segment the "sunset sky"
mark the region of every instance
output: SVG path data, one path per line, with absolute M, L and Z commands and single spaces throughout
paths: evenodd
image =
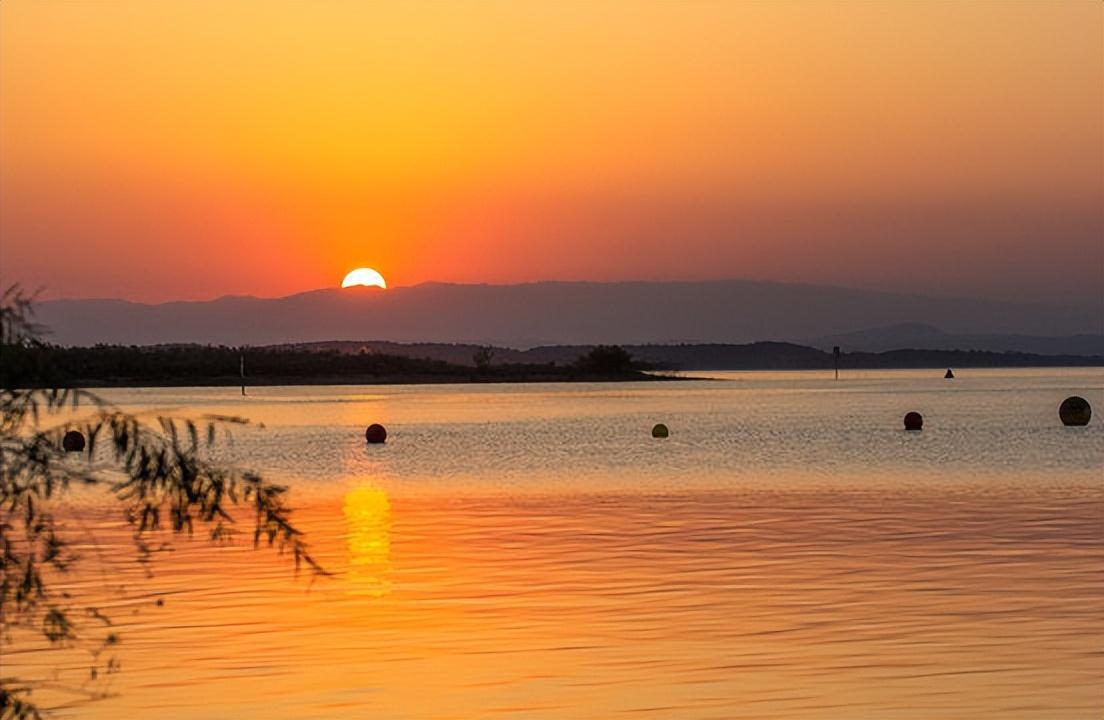
M 1049 302 L 1100 302 L 1104 292 L 1104 4 L 1098 2 L 649 2 L 641 1 L 289 2 L 277 0 L 105 0 L 97 2 L 6 0 L 0 6 L 0 282 L 45 287 L 47 297 L 120 297 L 139 300 L 204 299 L 229 294 L 276 296 L 338 284 L 354 266 L 376 267 L 393 287 L 431 281 L 508 283 L 549 279 L 578 280 L 749 278 Z

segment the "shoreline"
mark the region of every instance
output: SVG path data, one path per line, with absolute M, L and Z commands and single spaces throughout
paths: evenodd
M 627 376 L 581 376 L 545 375 L 470 377 L 450 376 L 333 376 L 293 377 L 285 376 L 246 378 L 245 387 L 294 387 L 356 385 L 360 386 L 383 385 L 445 385 L 452 384 L 467 385 L 496 384 L 587 383 L 606 382 L 610 383 L 679 381 L 692 382 L 704 380 L 708 378 L 661 375 L 642 372 Z M 62 387 L 92 389 L 104 388 L 219 387 L 242 387 L 241 379 L 233 377 L 214 377 L 201 379 L 169 378 L 152 379 L 148 378 L 81 378 L 67 381 Z
M 517 384 L 621 383 L 644 382 L 676 382 L 731 381 L 730 378 L 680 374 L 684 372 L 693 373 L 830 373 L 831 369 L 817 368 L 757 367 L 753 368 L 725 368 L 697 369 L 682 371 L 637 372 L 627 375 L 576 375 L 538 374 L 515 376 L 443 376 L 439 375 L 337 376 L 333 375 L 306 377 L 280 376 L 246 378 L 245 389 L 254 387 L 368 386 L 379 385 L 474 385 Z M 181 378 L 82 378 L 64 383 L 63 387 L 90 389 L 149 388 L 235 388 L 243 386 L 240 378 L 228 376 L 193 379 Z M 993 366 L 962 367 L 961 370 L 1068 370 L 1072 369 L 1101 370 L 1101 365 L 1001 365 Z M 940 375 L 946 368 L 939 366 L 914 366 L 882 367 L 849 367 L 841 370 L 853 372 L 872 372 L 902 370 L 929 371 Z

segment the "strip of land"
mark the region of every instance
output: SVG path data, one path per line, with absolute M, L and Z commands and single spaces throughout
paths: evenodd
M 45 383 L 61 387 L 236 386 L 243 383 L 252 385 L 487 383 L 500 382 L 595 382 L 650 381 L 679 379 L 678 370 L 831 370 L 837 363 L 832 353 L 789 343 L 609 346 L 550 346 L 523 351 L 474 345 L 335 342 L 246 348 L 194 345 L 60 347 L 53 345 L 0 347 L 0 378 L 6 388 Z M 1046 355 L 1006 352 L 904 349 L 877 353 L 843 353 L 838 360 L 840 369 L 1051 367 L 1104 367 L 1104 356 Z

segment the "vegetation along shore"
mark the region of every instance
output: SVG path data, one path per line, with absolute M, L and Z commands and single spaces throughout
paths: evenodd
M 768 342 L 741 345 L 703 344 L 620 346 L 548 346 L 524 351 L 467 345 L 338 342 L 242 348 L 222 346 L 186 345 L 64 347 L 53 345 L 23 348 L 5 348 L 5 363 L 0 372 L 13 383 L 32 383 L 40 368 L 46 367 L 65 384 L 72 387 L 185 386 L 234 386 L 242 383 L 242 368 L 248 385 L 384 384 L 515 382 L 647 381 L 677 379 L 679 370 L 830 370 L 835 361 L 831 353 L 795 344 Z M 1104 366 L 1103 356 L 1041 355 L 1027 353 L 903 349 L 876 353 L 844 353 L 839 361 L 841 369 L 867 369 Z

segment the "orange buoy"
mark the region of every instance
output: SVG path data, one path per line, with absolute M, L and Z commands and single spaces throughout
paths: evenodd
M 383 425 L 373 423 L 367 427 L 365 433 L 365 438 L 368 443 L 373 444 L 385 443 L 387 436 L 387 432 Z
M 904 420 L 905 429 L 911 431 L 918 431 L 922 429 L 923 423 L 923 418 L 921 414 L 915 411 L 911 411 L 905 415 Z

